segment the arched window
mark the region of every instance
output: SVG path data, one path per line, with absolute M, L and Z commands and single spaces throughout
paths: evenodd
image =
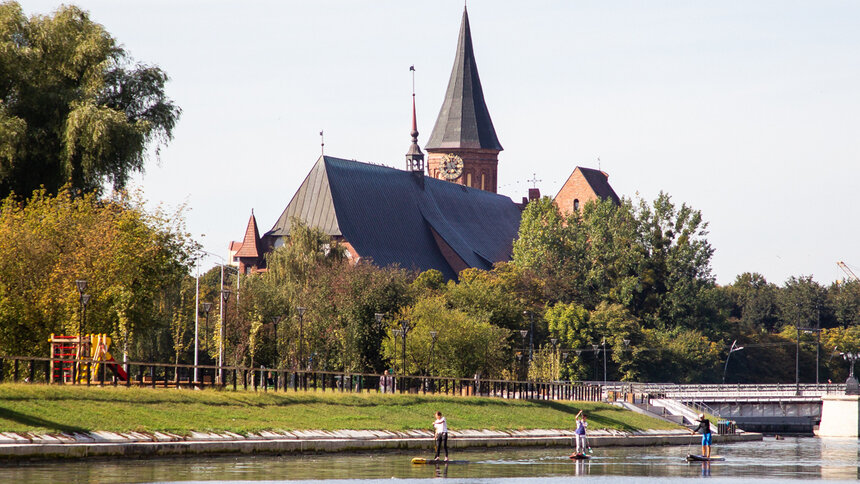
M 576 211 L 578 211 L 580 207 L 580 203 L 578 199 L 574 199 L 573 204 L 573 209 Z

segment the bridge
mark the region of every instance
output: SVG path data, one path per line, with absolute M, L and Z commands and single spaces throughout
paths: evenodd
M 736 422 L 738 427 L 748 431 L 775 433 L 812 433 L 821 423 L 825 400 L 845 396 L 846 384 L 693 384 L 689 385 L 675 384 L 608 382 L 604 388 L 608 396 L 618 397 L 646 411 L 671 417 L 680 423 L 691 423 L 696 412 L 700 411 Z

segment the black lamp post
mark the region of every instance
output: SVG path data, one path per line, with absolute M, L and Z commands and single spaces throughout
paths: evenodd
M 397 353 L 397 340 L 401 335 L 401 330 L 397 329 L 392 330 L 393 342 L 394 347 L 393 348 L 393 354 L 394 372 L 396 375 L 397 371 L 396 357 Z
M 220 329 L 218 367 L 218 383 L 223 385 L 223 371 L 224 357 L 226 333 L 226 313 L 225 309 L 226 305 L 229 300 L 232 291 L 228 289 L 221 289 L 220 320 Z
M 275 354 L 276 352 L 275 359 L 276 357 L 275 366 L 279 366 L 280 358 L 279 352 L 278 329 L 278 324 L 283 317 L 279 315 L 277 316 L 272 316 L 271 321 L 273 325 L 274 336 L 275 342 Z
M 555 378 L 555 368 L 557 363 L 556 354 L 556 347 L 558 340 L 557 338 L 551 338 L 550 341 L 552 345 L 553 350 L 552 352 L 552 356 L 553 360 L 552 361 L 551 370 L 553 373 L 553 378 Z
M 208 349 L 208 344 L 207 337 L 209 334 L 209 329 L 208 318 L 213 305 L 212 303 L 206 302 L 201 303 L 201 304 L 205 319 L 204 334 L 204 339 L 207 343 L 205 348 Z M 197 363 L 195 360 L 195 366 Z
M 87 280 L 76 280 L 75 282 L 77 289 L 79 293 L 79 301 L 81 309 L 81 318 L 79 321 L 78 334 L 81 339 L 85 325 L 83 320 L 85 317 L 85 311 L 84 292 L 87 287 Z
M 403 370 L 405 375 L 407 371 L 406 350 L 406 339 L 408 333 L 412 328 L 408 320 L 400 320 L 401 332 L 403 340 L 402 343 L 402 352 Z
M 299 318 L 300 328 L 299 342 L 298 357 L 300 368 L 301 369 L 305 368 L 303 353 L 303 316 L 306 310 L 306 307 L 295 307 Z
M 433 353 L 438 334 L 438 331 L 432 330 L 429 333 L 431 337 L 431 345 L 429 357 L 428 373 L 432 374 Z
M 523 351 L 521 356 L 521 360 L 523 364 L 523 369 L 524 379 L 527 379 L 527 365 L 526 350 L 525 339 L 529 332 L 528 330 L 520 330 L 519 332 L 522 338 L 522 345 Z
M 599 344 L 594 343 L 596 344 L 592 344 L 592 346 L 594 353 L 595 364 L 594 365 L 594 381 L 598 381 L 598 364 L 599 348 L 600 348 Z

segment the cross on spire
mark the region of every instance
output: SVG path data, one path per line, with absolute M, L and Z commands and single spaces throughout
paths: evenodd
M 531 188 L 536 188 L 536 184 L 539 182 L 542 182 L 542 180 L 536 178 L 536 173 L 533 173 L 533 178 L 526 181 L 533 184 L 533 187 Z

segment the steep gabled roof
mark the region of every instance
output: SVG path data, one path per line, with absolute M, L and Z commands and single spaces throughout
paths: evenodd
M 245 234 L 241 246 L 235 256 L 238 257 L 259 258 L 262 253 L 260 246 L 260 237 L 253 211 L 247 225 Z
M 519 228 L 520 210 L 508 197 L 423 176 L 423 183 L 412 173 L 392 168 L 324 156 L 320 158 L 273 228 L 265 236 L 289 236 L 289 214 L 307 214 L 299 217 L 312 226 L 329 227 L 328 235 L 342 235 L 362 258 L 371 258 L 379 267 L 395 264 L 407 269 L 438 269 L 449 279 L 456 278 L 456 272 L 442 252 L 451 250 L 469 267 L 491 269 L 494 262 L 508 260 Z M 305 207 L 324 207 L 319 210 L 298 210 L 298 205 Z M 437 243 L 434 232 L 439 236 L 443 244 Z M 314 201 L 309 198 L 309 193 L 314 193 Z
M 608 175 L 603 171 L 587 168 L 577 166 L 575 170 L 579 170 L 594 192 L 602 199 L 610 199 L 616 204 L 620 204 L 620 199 L 609 184 L 608 181 Z
M 435 125 L 425 149 L 461 148 L 503 150 L 496 135 L 492 121 L 486 105 L 475 61 L 467 11 L 464 9 L 454 64 L 443 103 Z

